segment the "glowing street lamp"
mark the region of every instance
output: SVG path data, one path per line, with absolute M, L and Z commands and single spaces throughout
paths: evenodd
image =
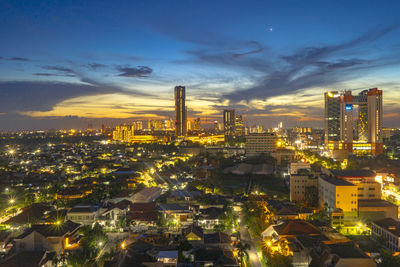
M 15 199 L 11 198 L 9 201 L 10 204 L 14 204 L 15 203 Z

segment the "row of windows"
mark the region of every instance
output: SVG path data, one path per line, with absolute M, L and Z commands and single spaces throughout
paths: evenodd
M 354 201 L 351 201 L 351 204 L 357 204 L 357 202 L 356 201 L 352 202 Z M 340 204 L 340 201 L 337 201 L 337 204 Z
M 367 189 L 369 190 L 375 190 L 375 188 L 374 187 L 370 187 L 370 188 Z M 363 187 L 359 187 L 358 190 L 364 190 L 364 188 Z
M 69 219 L 73 221 L 74 219 L 79 220 L 85 219 L 89 219 L 93 216 L 68 216 Z
M 351 197 L 356 197 L 358 195 L 356 194 L 351 194 Z M 341 194 L 337 194 L 337 197 L 341 196 L 339 195 Z

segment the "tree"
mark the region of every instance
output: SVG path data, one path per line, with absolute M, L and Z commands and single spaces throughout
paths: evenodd
M 83 257 L 89 260 L 93 260 L 98 254 L 103 246 L 107 243 L 108 239 L 107 235 L 104 232 L 101 226 L 97 223 L 92 228 L 89 226 L 85 226 L 79 229 L 80 232 L 83 236 L 80 243 L 81 245 Z
M 291 257 L 282 255 L 278 253 L 279 254 L 268 254 L 266 258 L 267 260 L 267 266 L 274 267 L 281 267 L 286 266 L 284 267 L 289 267 L 293 266 L 292 263 L 292 259 Z
M 311 220 L 312 220 L 329 221 L 329 217 L 327 212 L 326 209 L 322 209 L 320 210 L 311 216 Z
M 383 267 L 400 266 L 400 256 L 394 256 L 388 251 L 383 249 L 380 251 L 380 255 L 378 260 L 379 262 L 378 266 Z
M 253 201 L 248 201 L 244 203 L 243 210 L 244 223 L 248 226 L 250 231 L 255 235 L 258 236 L 270 225 L 272 216 L 272 212 L 267 208 L 263 202 Z
M 317 207 L 318 205 L 318 191 L 317 187 L 313 186 L 310 186 L 305 188 L 305 193 L 307 205 L 311 207 Z
M 240 263 L 241 267 L 243 266 L 243 258 L 248 256 L 248 252 L 246 251 L 250 250 L 250 245 L 241 241 L 236 245 L 236 247 L 238 251 L 238 255 L 240 259 Z

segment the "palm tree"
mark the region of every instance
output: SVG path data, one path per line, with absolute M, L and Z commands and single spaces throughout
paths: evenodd
M 251 249 L 250 248 L 250 245 L 241 241 L 236 245 L 236 247 L 238 251 L 238 255 L 240 258 L 240 266 L 242 267 L 243 265 L 243 258 L 244 256 L 248 256 L 248 254 L 247 250 Z

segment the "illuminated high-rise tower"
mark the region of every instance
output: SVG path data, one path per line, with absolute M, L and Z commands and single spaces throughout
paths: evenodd
M 345 91 L 341 92 L 333 91 L 325 93 L 325 142 L 330 150 L 347 150 L 355 154 L 379 154 L 383 152 L 382 139 L 382 91 L 375 88 L 365 90 L 358 94 L 353 96 L 351 91 Z M 355 123 L 353 119 L 354 106 L 358 107 L 358 116 Z
M 176 86 L 174 96 L 175 94 L 175 133 L 176 137 L 185 136 L 187 131 L 187 111 L 185 103 L 185 91 L 186 91 L 184 86 Z
M 243 116 L 238 114 L 236 114 L 235 119 L 235 134 L 238 136 L 244 136 L 245 134 L 245 130 Z
M 225 136 L 230 136 L 234 135 L 235 129 L 235 121 L 236 119 L 235 114 L 235 110 L 233 109 L 229 109 L 231 110 L 224 110 L 223 112 L 223 116 L 224 132 Z
M 201 129 L 201 120 L 200 118 L 196 118 L 194 121 L 194 130 L 196 131 L 200 131 Z
M 326 92 L 325 95 L 325 142 L 326 144 L 332 141 L 340 141 L 340 94 L 336 91 L 332 91 L 330 92 Z

